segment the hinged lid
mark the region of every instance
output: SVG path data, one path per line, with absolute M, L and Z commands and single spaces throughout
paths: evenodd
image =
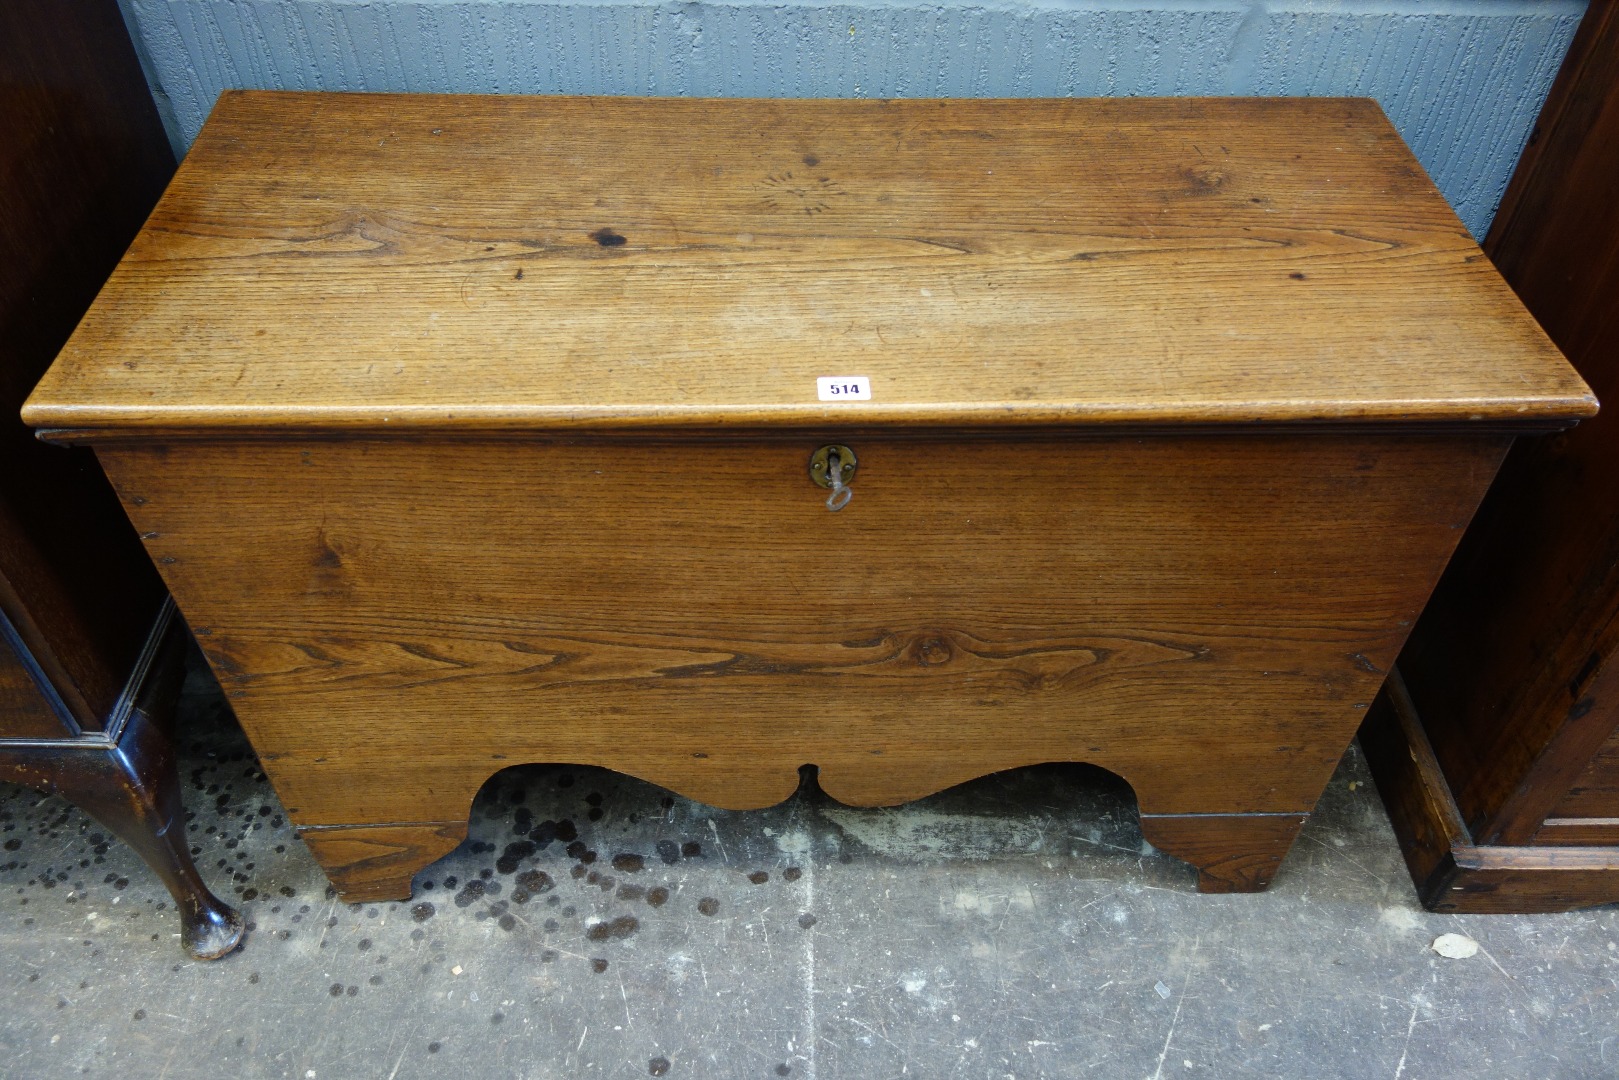
M 1355 99 L 972 100 L 837 101 L 496 97 L 234 92 L 224 94 L 162 201 L 23 413 L 31 425 L 86 431 L 521 429 L 729 426 L 1182 424 L 1423 421 L 1556 427 L 1596 411 L 1594 398 L 1491 267 L 1373 102 Z

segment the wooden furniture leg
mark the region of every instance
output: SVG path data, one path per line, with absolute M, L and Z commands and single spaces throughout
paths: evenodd
M 236 949 L 244 934 L 242 916 L 214 896 L 201 880 L 189 851 L 173 741 L 158 722 L 173 705 L 183 666 L 185 635 L 178 623 L 169 627 L 161 652 L 152 664 L 121 729 L 110 735 L 90 732 L 76 739 L 0 741 L 0 779 L 64 797 L 131 846 L 160 878 L 174 900 L 182 920 L 182 945 L 194 959 L 217 959 Z
M 1198 871 L 1198 891 L 1204 893 L 1256 892 L 1265 890 L 1308 816 L 1307 814 L 1141 814 L 1143 835 L 1153 846 L 1194 865 Z
M 1140 817 L 1144 835 L 1156 848 L 1192 864 L 1197 870 L 1199 893 L 1259 892 L 1265 890 L 1308 816 L 1304 814 L 1206 814 L 1162 815 L 1144 814 Z M 298 833 L 338 891 L 340 899 L 348 903 L 409 900 L 415 875 L 464 841 L 468 830 L 464 821 L 307 828 Z
M 414 875 L 456 847 L 467 836 L 468 824 L 465 817 L 458 821 L 303 828 L 298 833 L 346 903 L 410 900 Z
M 453 781 L 443 777 L 438 800 L 425 808 L 442 816 L 434 821 L 300 827 L 298 833 L 346 903 L 409 900 L 414 876 L 466 839 L 471 800 L 487 776 L 474 769 Z M 1156 847 L 1195 866 L 1198 872 L 1198 891 L 1205 893 L 1259 892 L 1265 890 L 1309 815 L 1305 813 L 1143 813 L 1139 816 L 1144 836 Z M 855 800 L 851 805 L 878 805 Z

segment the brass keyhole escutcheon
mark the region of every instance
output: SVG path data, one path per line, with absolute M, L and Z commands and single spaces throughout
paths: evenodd
M 840 486 L 846 485 L 851 482 L 859 463 L 853 451 L 845 445 L 831 444 L 822 447 L 815 451 L 810 460 L 809 468 L 811 479 L 820 487 L 830 489 L 834 487 L 834 482 L 829 470 L 829 465 L 833 456 L 837 457 Z
M 827 508 L 835 512 L 847 505 L 852 495 L 850 485 L 859 464 L 851 448 L 838 444 L 829 444 L 816 450 L 810 460 L 809 470 L 812 481 L 821 487 L 832 491 L 826 501 Z

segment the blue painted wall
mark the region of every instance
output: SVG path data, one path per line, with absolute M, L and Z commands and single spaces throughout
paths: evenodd
M 1482 236 L 1585 6 L 1584 0 L 863 0 L 731 0 L 673 3 L 650 0 L 122 0 L 144 46 L 155 90 L 180 147 L 190 144 L 218 93 L 224 88 L 746 96 L 1364 95 L 1378 99 L 1469 228 Z

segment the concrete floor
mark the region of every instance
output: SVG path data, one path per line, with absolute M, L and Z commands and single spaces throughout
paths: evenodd
M 1199 897 L 1191 868 L 1144 846 L 1128 789 L 1102 772 L 1054 765 L 989 777 L 899 810 L 849 810 L 808 789 L 769 811 L 720 812 L 602 770 L 550 765 L 505 771 L 478 797 L 469 842 L 420 876 L 412 903 L 342 906 L 288 826 L 243 737 L 205 681 L 192 678 L 182 724 L 190 825 L 203 874 L 251 920 L 245 948 L 216 964 L 185 961 L 168 899 L 141 862 L 66 802 L 0 786 L 0 949 L 0 1075 L 17 1076 L 380 1078 L 463 1077 L 879 1078 L 1172 1077 L 1581 1078 L 1619 1076 L 1619 906 L 1554 917 L 1441 917 L 1421 911 L 1359 754 L 1352 750 L 1268 894 Z M 1469 934 L 1482 947 L 1471 959 L 1441 959 L 1429 945 L 1444 932 Z

